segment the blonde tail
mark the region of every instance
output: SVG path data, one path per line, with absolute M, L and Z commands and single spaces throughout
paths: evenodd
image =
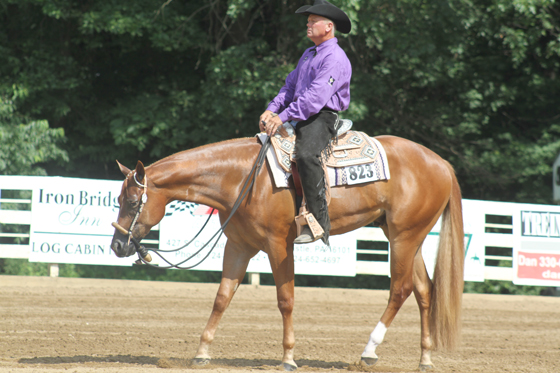
M 435 348 L 451 350 L 456 348 L 460 342 L 462 297 L 464 282 L 463 272 L 464 268 L 464 238 L 461 196 L 461 191 L 453 170 L 449 166 L 452 173 L 453 183 L 449 201 L 442 215 L 442 224 L 436 264 L 433 277 L 433 288 L 430 309 L 430 333 Z

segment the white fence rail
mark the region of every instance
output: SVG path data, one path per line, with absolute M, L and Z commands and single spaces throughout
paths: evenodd
M 29 258 L 29 244 L 30 234 L 29 227 L 31 223 L 31 199 L 25 198 L 0 198 L 0 249 L 1 257 L 10 258 Z M 17 210 L 3 209 L 3 205 L 9 208 L 18 208 Z M 26 193 L 23 191 L 16 191 L 22 193 Z
M 0 229 L 0 256 L 6 258 L 28 258 L 30 249 L 29 244 L 31 217 L 30 205 L 32 200 L 25 198 L 21 199 L 15 198 L 0 198 L 0 205 L 13 204 L 24 206 L 24 210 L 10 210 L 0 209 L 0 223 L 4 229 Z M 364 227 L 357 230 L 357 248 L 356 274 L 389 276 L 389 248 L 387 240 L 380 228 L 370 227 Z M 512 250 L 513 244 L 511 234 L 489 233 L 485 233 L 486 250 L 484 279 L 490 279 L 512 281 L 513 277 L 512 259 Z M 493 229 L 500 229 L 507 230 L 511 233 L 512 224 L 499 224 L 485 223 L 486 230 Z M 489 255 L 488 250 L 496 247 L 505 248 L 506 254 L 498 255 Z M 55 262 L 50 265 L 51 276 L 58 276 L 58 266 Z M 142 241 L 146 244 L 157 246 L 159 241 L 155 239 Z M 384 248 L 361 248 L 369 243 L 378 246 L 384 246 Z M 252 274 L 253 282 L 255 281 L 255 274 Z M 510 265 L 502 266 L 504 262 Z M 18 231 L 16 234 L 10 230 Z
M 499 280 L 512 281 L 517 284 L 560 286 L 560 206 L 510 203 L 470 200 L 463 200 L 463 208 L 465 231 L 465 281 Z M 120 182 L 63 178 L 12 177 L 0 176 L 0 258 L 20 258 L 51 263 L 51 275 L 57 275 L 59 263 L 76 263 L 73 258 L 56 260 L 42 252 L 53 248 L 44 243 L 55 236 L 47 231 L 53 215 L 52 209 L 64 204 L 70 206 L 64 214 L 74 213 L 86 222 L 97 221 L 101 230 L 97 231 L 83 242 L 58 244 L 77 252 L 92 250 L 102 251 L 102 255 L 97 255 L 96 261 L 87 264 L 130 265 L 114 256 L 109 248 L 111 232 L 106 229 L 111 224 L 100 220 L 99 215 L 84 217 L 82 207 L 88 205 L 93 209 L 109 210 L 112 219 Z M 389 276 L 389 244 L 380 228 L 364 227 L 355 231 L 355 261 L 348 261 L 348 255 L 354 256 L 354 248 L 338 250 L 337 259 L 331 253 L 329 258 L 337 260 L 336 269 L 343 265 L 350 266 L 351 271 L 346 270 L 347 275 L 357 274 Z M 435 253 L 440 227 L 438 222 L 423 244 L 424 260 L 429 273 L 433 270 Z M 165 233 L 160 232 L 157 226 L 143 242 L 149 247 L 167 246 L 170 241 L 180 241 L 187 237 L 169 237 L 168 231 L 179 231 L 184 234 L 184 229 L 165 229 Z M 258 281 L 258 273 L 267 273 L 262 264 L 266 259 L 260 258 L 260 264 L 249 268 L 251 281 Z M 321 263 L 317 274 L 326 273 L 340 276 L 342 272 L 332 271 L 333 265 L 331 261 L 331 268 Z M 174 208 L 174 217 L 166 217 L 160 226 L 164 229 L 164 222 L 184 218 L 178 214 L 185 206 Z M 60 243 L 69 237 L 57 230 Z M 68 231 L 75 237 L 87 237 L 76 231 Z M 312 264 L 304 261 L 298 264 L 307 268 Z M 42 235 L 41 241 L 35 240 L 37 235 Z M 312 248 L 317 253 L 323 249 Z M 47 227 L 38 229 L 33 227 Z

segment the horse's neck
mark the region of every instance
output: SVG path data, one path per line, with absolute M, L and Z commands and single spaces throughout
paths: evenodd
M 233 140 L 201 147 L 176 154 L 155 163 L 146 170 L 149 177 L 161 193 L 165 193 L 167 202 L 168 203 L 174 200 L 181 200 L 206 205 L 222 211 L 227 211 L 235 201 L 243 183 L 252 166 L 251 159 L 251 142 L 237 140 Z

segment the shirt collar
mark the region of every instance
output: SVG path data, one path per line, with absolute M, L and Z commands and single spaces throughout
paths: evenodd
M 325 41 L 317 46 L 316 47 L 317 52 L 319 52 L 334 45 L 338 43 L 338 41 L 336 37 L 334 37 L 330 39 L 326 41 Z

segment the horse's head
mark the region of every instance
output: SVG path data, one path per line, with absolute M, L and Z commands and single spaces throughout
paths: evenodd
M 117 162 L 121 171 L 125 176 L 120 195 L 118 201 L 120 206 L 117 224 L 113 223 L 116 229 L 111 244 L 111 248 L 118 257 L 127 257 L 136 253 L 136 247 L 133 240 L 140 242 L 149 232 L 152 227 L 157 224 L 163 218 L 165 211 L 165 202 L 159 194 L 154 191 L 153 184 L 148 180 L 144 166 L 139 160 L 135 169 L 131 170 Z

